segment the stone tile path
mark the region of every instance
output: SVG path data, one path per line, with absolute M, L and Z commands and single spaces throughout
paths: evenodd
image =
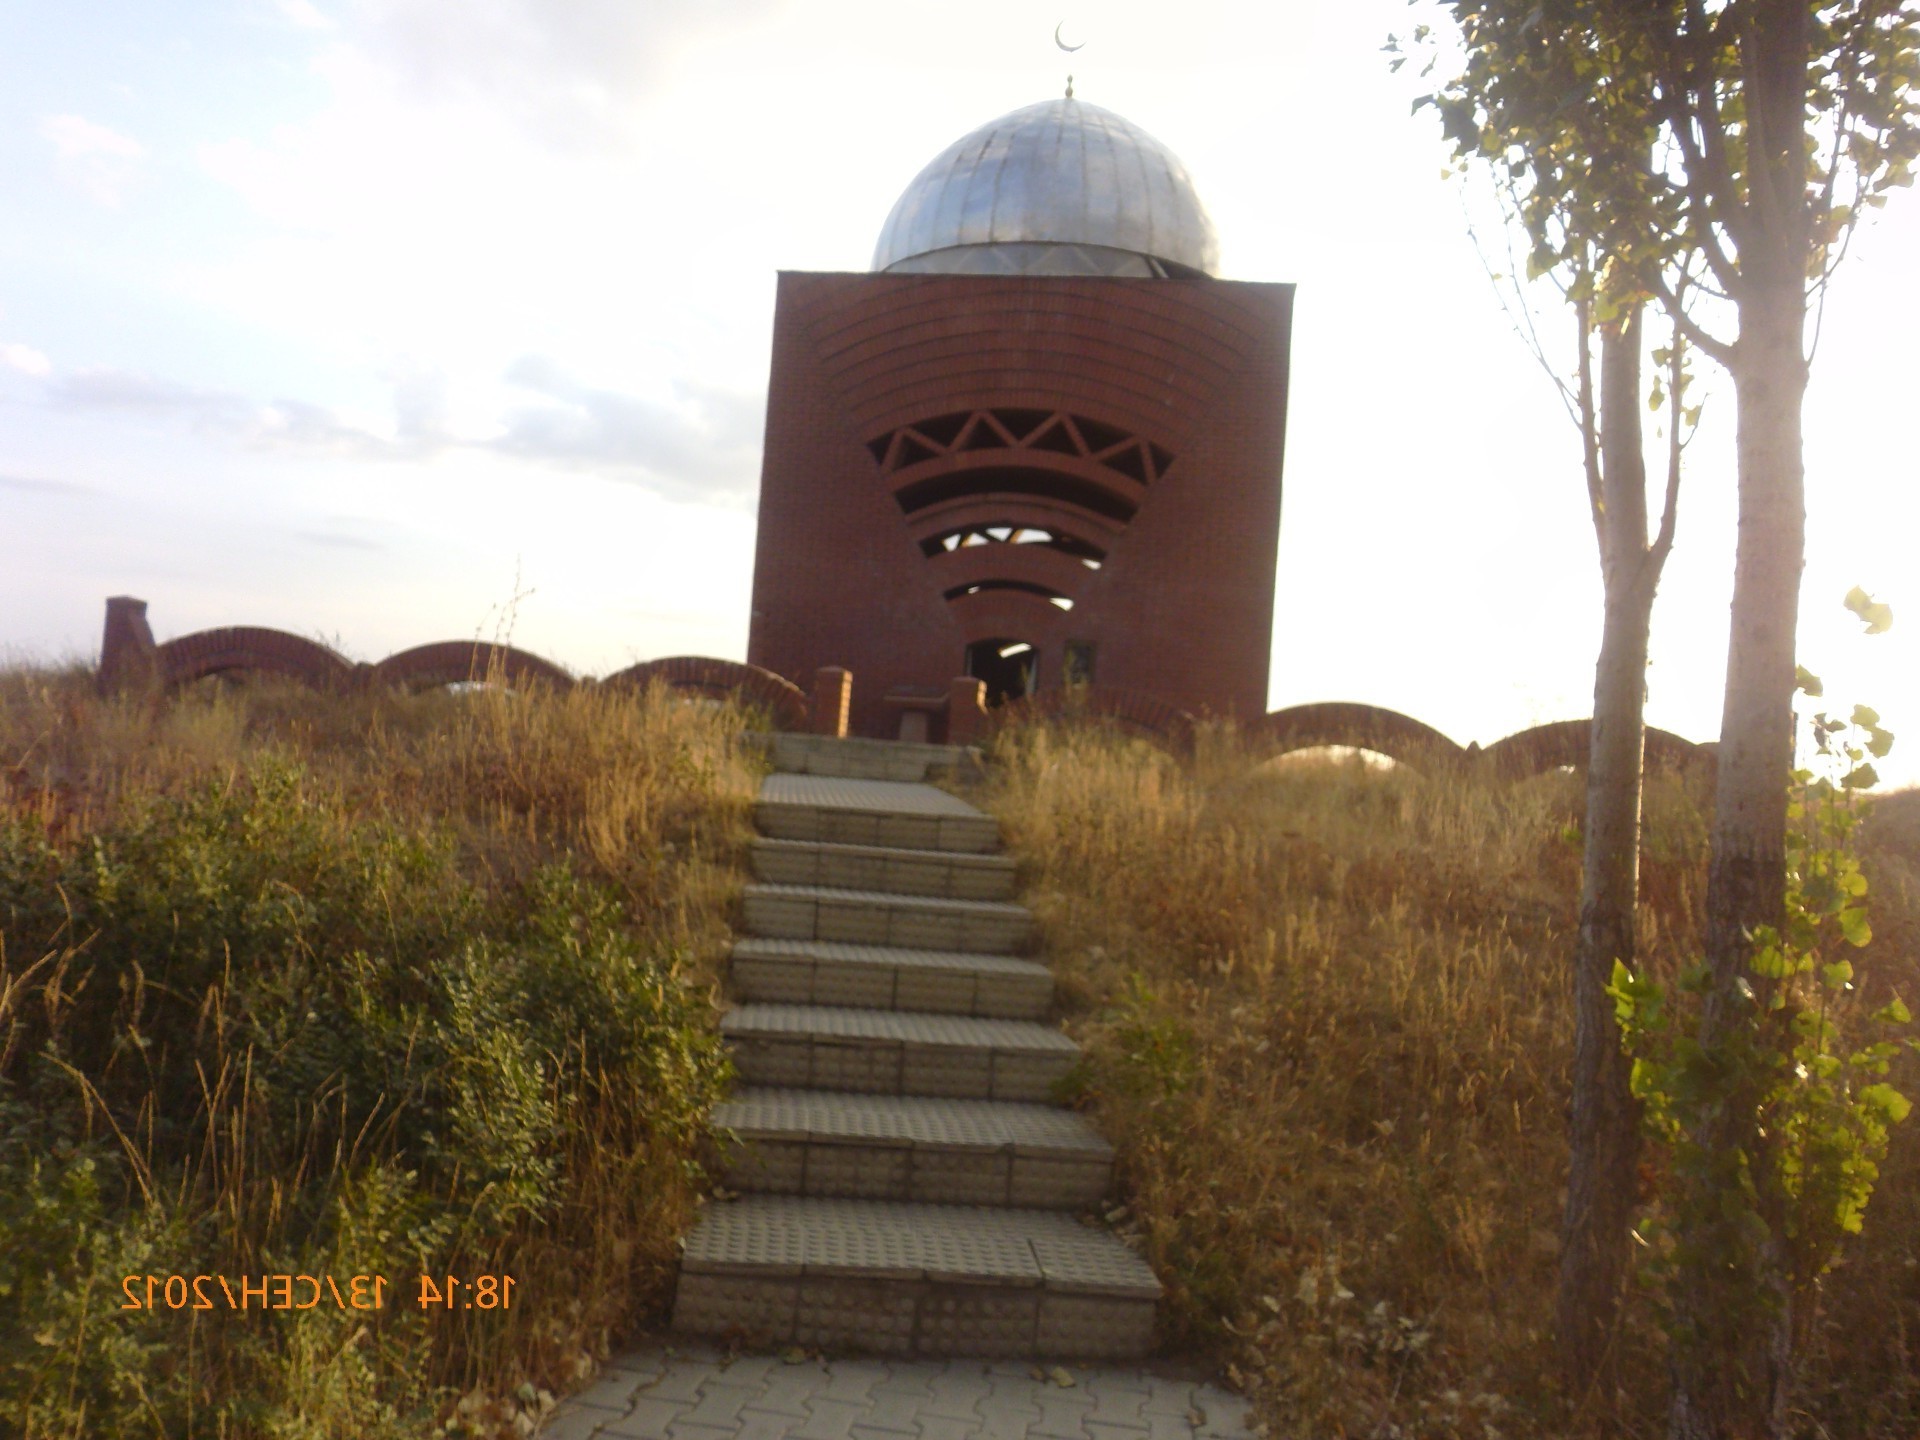
M 564 1402 L 538 1431 L 539 1440 L 1251 1440 L 1244 1401 L 1212 1386 L 1137 1370 L 962 1360 L 806 1359 L 795 1365 L 769 1354 L 729 1358 L 717 1349 L 694 1345 L 645 1349 L 616 1357 L 594 1384 Z

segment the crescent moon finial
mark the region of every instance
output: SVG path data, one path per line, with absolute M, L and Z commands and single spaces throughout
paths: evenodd
M 1057 47 L 1064 52 L 1072 53 L 1083 47 L 1086 42 L 1070 46 L 1065 44 L 1062 38 L 1062 32 L 1064 28 L 1064 20 L 1057 25 L 1054 37 Z

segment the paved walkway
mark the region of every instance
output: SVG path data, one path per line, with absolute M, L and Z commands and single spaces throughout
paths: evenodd
M 692 1345 L 636 1351 L 615 1357 L 592 1385 L 565 1401 L 538 1431 L 539 1440 L 1253 1440 L 1243 1400 L 1213 1387 L 1136 1370 L 968 1360 L 805 1360 L 790 1364 L 777 1355 L 728 1357 L 715 1349 Z

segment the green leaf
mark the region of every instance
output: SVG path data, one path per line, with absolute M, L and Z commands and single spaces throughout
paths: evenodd
M 1900 997 L 1896 995 L 1889 1002 L 1874 1013 L 1872 1018 L 1883 1023 L 1904 1024 L 1910 1023 L 1912 1017 L 1909 1009 Z
M 1851 723 L 1859 727 L 1870 728 L 1878 725 L 1880 718 L 1878 712 L 1863 704 L 1856 704 L 1852 712 Z
M 1823 979 L 1829 988 L 1840 989 L 1849 983 L 1853 977 L 1853 967 L 1849 961 L 1841 960 L 1825 964 L 1822 968 Z
M 1885 758 L 1891 749 L 1895 738 L 1894 733 L 1876 725 L 1868 727 L 1869 738 L 1866 749 L 1877 758 Z
M 1866 911 L 1859 907 L 1850 907 L 1839 912 L 1838 921 L 1843 935 L 1847 942 L 1856 947 L 1863 947 L 1872 941 L 1872 932 Z
M 1804 667 L 1796 665 L 1796 689 L 1812 698 L 1824 695 L 1822 681 Z
M 1858 1094 L 1859 1102 L 1882 1115 L 1888 1123 L 1901 1123 L 1911 1113 L 1912 1104 L 1902 1093 L 1889 1084 L 1883 1082 L 1865 1087 Z
M 1864 622 L 1867 634 L 1882 634 L 1892 626 L 1892 612 L 1890 606 L 1873 600 L 1860 586 L 1854 586 L 1842 602 Z
M 1870 788 L 1880 783 L 1877 772 L 1872 765 L 1863 763 L 1855 766 L 1844 778 L 1843 784 L 1846 789 L 1853 790 Z

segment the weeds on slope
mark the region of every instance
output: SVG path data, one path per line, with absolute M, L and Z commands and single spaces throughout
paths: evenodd
M 96 701 L 83 674 L 15 670 L 0 677 L 0 1432 L 37 1436 L 361 1437 L 522 1428 L 624 1328 L 665 1301 L 676 1238 L 695 1204 L 697 1135 L 726 1072 L 713 1024 L 711 957 L 717 954 L 753 782 L 737 712 L 600 691 L 328 696 L 288 687 L 209 685 L 159 706 Z M 242 1277 L 309 1275 L 349 1297 L 306 1310 L 229 1308 Z M 466 1280 L 466 1294 L 423 1306 L 420 1275 Z M 386 1277 L 377 1309 L 352 1304 L 355 1275 Z
M 1503 785 L 1300 756 L 1262 766 L 1226 731 L 1206 732 L 1187 761 L 1099 727 L 1028 725 L 998 735 L 988 798 L 1021 858 L 1075 1035 L 1087 1046 L 1083 1098 L 1118 1149 L 1130 1228 L 1168 1284 L 1167 1341 L 1221 1361 L 1279 1433 L 1471 1437 L 1660 1432 L 1664 1365 L 1645 1309 L 1630 1307 L 1623 1372 L 1643 1380 L 1599 1413 L 1573 1414 L 1551 1387 L 1550 1325 L 1563 1183 L 1572 1017 L 1566 976 L 1577 918 L 1583 795 L 1572 773 Z M 1852 1333 L 1824 1377 L 1827 1406 L 1861 1434 L 1909 1435 L 1916 1361 L 1903 1336 L 1920 1320 L 1920 1231 L 1908 1185 L 1920 1165 L 1912 1134 L 1901 1134 L 1865 1244 L 1829 1285 L 1828 1324 Z M 1660 779 L 1649 790 L 1641 923 L 1649 960 L 1669 968 L 1698 950 L 1704 888 L 1705 796 Z M 1911 941 L 1920 893 L 1876 878 L 1876 902 L 1892 909 L 1866 963 L 1905 968 L 1909 994 L 1920 989 Z M 1897 1326 L 1864 1327 L 1872 1314 L 1899 1317 Z

